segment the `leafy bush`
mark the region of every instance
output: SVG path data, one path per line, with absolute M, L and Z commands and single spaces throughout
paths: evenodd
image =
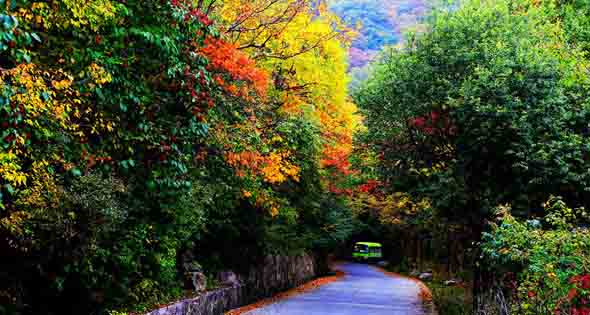
M 432 282 L 427 285 L 431 291 L 434 304 L 439 315 L 468 315 L 473 314 L 473 305 L 471 287 L 447 286 L 438 282 Z
M 513 303 L 512 311 L 519 314 L 569 314 L 577 312 L 587 307 L 590 286 L 585 279 L 590 272 L 590 233 L 587 229 L 574 227 L 572 223 L 565 225 L 561 224 L 576 211 L 566 207 L 557 199 L 557 205 L 561 205 L 559 212 L 564 213 L 566 217 L 561 217 L 555 211 L 555 202 L 549 202 L 546 206 L 548 213 L 545 219 L 547 229 L 542 229 L 534 222 L 521 222 L 509 215 L 506 208 L 501 208 L 502 217 L 498 225 L 493 224 L 491 231 L 483 235 L 482 254 L 489 268 L 499 275 L 506 275 L 505 284 L 511 291 Z M 557 218 L 560 223 L 551 229 Z M 512 279 L 509 275 L 515 275 Z

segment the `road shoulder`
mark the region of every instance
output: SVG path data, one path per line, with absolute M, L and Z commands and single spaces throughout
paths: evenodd
M 430 289 L 426 284 L 418 279 L 408 276 L 389 271 L 388 271 L 381 267 L 377 266 L 373 266 L 374 269 L 390 277 L 396 278 L 400 278 L 409 280 L 415 283 L 419 288 L 419 293 L 418 297 L 425 305 L 433 303 L 433 298 L 432 293 Z
M 339 280 L 345 276 L 344 272 L 336 270 L 334 275 L 327 276 L 318 278 L 302 285 L 284 292 L 275 295 L 269 298 L 263 299 L 255 303 L 251 304 L 227 312 L 223 315 L 239 315 L 244 314 L 251 311 L 277 302 L 295 296 L 306 293 L 311 292 L 327 284 L 332 283 Z

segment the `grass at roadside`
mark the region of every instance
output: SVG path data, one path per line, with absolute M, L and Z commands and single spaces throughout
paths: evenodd
M 433 281 L 427 283 L 427 284 L 431 291 L 434 303 L 439 315 L 472 315 L 472 290 L 470 286 L 459 285 L 451 286 L 445 285 L 443 281 Z
M 469 282 L 465 282 L 452 285 L 446 285 L 444 281 L 449 280 L 442 276 L 437 272 L 434 272 L 433 279 L 434 280 L 423 283 L 430 289 L 431 299 L 432 303 L 435 305 L 438 315 L 471 315 L 473 308 L 472 288 Z M 388 271 L 396 273 L 412 278 L 409 274 L 409 268 L 406 266 L 400 266 L 392 265 L 386 268 Z M 465 274 L 462 278 L 468 278 Z

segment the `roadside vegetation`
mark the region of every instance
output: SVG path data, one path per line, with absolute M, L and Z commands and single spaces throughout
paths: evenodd
M 410 259 L 393 262 L 410 271 L 432 269 L 426 264 L 433 262 L 452 278 L 465 270 L 472 271 L 472 282 L 478 314 L 585 314 L 589 309 L 587 274 L 587 213 L 590 197 L 590 80 L 589 46 L 590 4 L 586 1 L 465 1 L 457 9 L 436 11 L 423 34 L 409 35 L 404 47 L 384 50 L 370 77 L 354 95 L 365 119 L 367 131 L 358 135 L 358 166 L 376 181 L 367 194 L 355 194 L 356 215 L 373 228 L 371 235 L 390 235 L 389 244 Z M 433 283 L 435 299 L 439 289 Z
M 427 284 L 431 291 L 434 305 L 438 314 L 445 315 L 468 315 L 473 314 L 473 303 L 472 288 L 469 286 L 450 286 L 444 283 L 444 281 L 437 281 L 435 280 Z
M 180 0 L 126 1 L 102 0 L 19 1 L 0 1 L 0 310 L 0 314 L 104 314 L 112 310 L 141 312 L 184 295 L 187 268 L 199 269 L 209 276 L 220 270 L 244 271 L 271 253 L 326 252 L 351 234 L 351 216 L 337 185 L 348 172 L 346 159 L 352 148 L 352 135 L 361 122 L 347 93 L 346 52 L 350 33 L 337 17 L 313 1 L 198 1 Z
M 224 270 L 245 271 L 270 254 L 294 254 L 312 250 L 319 258 L 354 241 L 380 241 L 394 271 L 433 279 L 430 283 L 440 314 L 590 314 L 590 37 L 590 2 L 586 0 L 483 0 L 438 7 L 422 1 L 394 2 L 384 10 L 374 10 L 364 34 L 351 23 L 378 2 L 295 0 L 0 0 L 0 314 L 137 314 L 184 296 L 193 285 L 186 272 L 198 269 L 211 278 L 207 288 L 216 288 L 215 273 Z M 362 71 L 368 78 L 349 91 L 349 54 L 352 43 L 361 51 L 381 49 L 375 62 Z M 381 35 L 393 21 L 384 11 L 413 20 L 420 25 Z M 393 47 L 381 47 L 403 37 L 404 41 Z M 364 55 L 353 61 L 368 62 Z

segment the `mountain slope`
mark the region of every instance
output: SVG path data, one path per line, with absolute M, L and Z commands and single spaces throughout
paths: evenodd
M 359 36 L 354 41 L 350 50 L 350 69 L 353 76 L 356 80 L 362 79 L 364 71 L 362 68 L 368 64 L 376 54 L 380 50 L 385 46 L 398 44 L 402 41 L 404 32 L 419 26 L 429 10 L 430 4 L 429 0 L 328 0 L 328 7 L 337 14 L 350 26 L 359 28 Z

